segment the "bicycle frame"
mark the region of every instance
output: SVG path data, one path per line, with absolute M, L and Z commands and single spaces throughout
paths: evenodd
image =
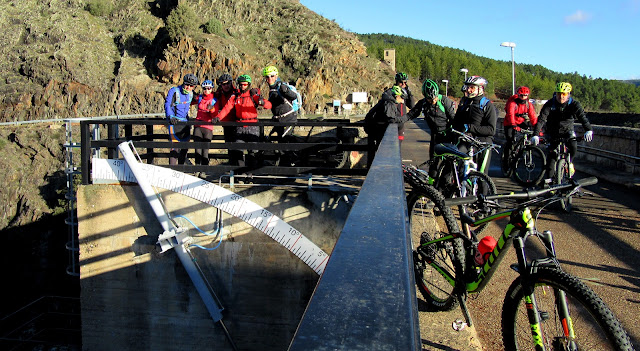
M 467 272 L 471 274 L 477 274 L 477 276 L 473 281 L 465 282 L 466 292 L 471 293 L 480 293 L 490 280 L 508 251 L 508 247 L 516 237 L 522 240 L 522 248 L 524 248 L 524 242 L 531 233 L 537 233 L 535 230 L 535 221 L 528 206 L 521 209 L 518 208 L 497 213 L 475 221 L 468 218 L 466 220 L 470 226 L 476 226 L 510 216 L 510 220 L 505 227 L 497 243 L 486 262 L 479 268 L 477 272 L 470 272 L 477 267 L 471 265 L 472 259 L 468 259 L 469 264 Z M 457 233 L 449 235 L 425 243 L 419 246 L 423 247 L 438 242 L 452 240 L 459 237 L 466 238 L 466 236 Z M 526 256 L 523 249 L 517 251 L 520 272 L 526 271 Z M 454 285 L 455 279 L 438 266 L 435 262 L 430 262 L 431 266 L 437 270 L 449 281 Z M 547 239 L 542 238 L 548 248 L 554 245 L 547 245 Z M 547 250 L 553 253 L 551 257 L 555 258 L 555 250 Z M 517 230 L 517 234 L 513 235 L 514 230 Z M 521 266 L 520 261 L 525 264 Z

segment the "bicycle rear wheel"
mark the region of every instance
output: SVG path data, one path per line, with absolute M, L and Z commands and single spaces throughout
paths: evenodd
M 531 145 L 526 145 L 519 153 L 515 159 L 514 172 L 515 180 L 521 185 L 525 187 L 532 187 L 538 185 L 543 178 L 545 173 L 546 157 L 543 151 L 538 147 Z
M 475 171 L 471 171 L 467 177 L 467 179 L 464 183 L 466 190 L 466 196 L 475 195 L 489 195 L 496 194 L 497 190 L 495 184 L 490 177 L 483 173 Z M 478 219 L 494 213 L 496 211 L 479 208 L 477 204 L 472 204 L 465 206 L 467 214 L 471 215 L 474 219 Z M 480 234 L 487 228 L 488 222 L 475 228 L 476 235 Z
M 629 337 L 611 311 L 597 295 L 577 278 L 555 268 L 541 267 L 536 273 L 530 276 L 530 281 L 534 287 L 533 300 L 528 301 L 521 278 L 516 279 L 510 287 L 505 298 L 502 314 L 502 331 L 505 350 L 536 350 L 535 339 L 547 350 L 633 350 Z M 570 317 L 564 320 L 559 312 L 561 295 L 557 291 L 563 291 Z M 537 307 L 539 322 L 537 327 L 531 325 L 527 313 L 533 306 Z M 535 328 L 538 335 L 534 338 L 531 330 Z M 568 332 L 572 326 L 573 333 Z
M 556 168 L 555 180 L 556 184 L 561 184 L 568 183 L 571 179 L 569 171 L 569 164 L 566 159 L 562 158 L 558 161 Z M 561 209 L 567 212 L 571 212 L 572 208 L 572 197 L 570 196 L 564 198 L 559 201 Z
M 454 294 L 455 290 L 455 278 L 463 275 L 465 257 L 461 238 L 428 244 L 424 244 L 430 241 L 459 231 L 458 225 L 449 207 L 445 206 L 443 195 L 432 186 L 423 186 L 412 191 L 408 198 L 408 207 L 413 246 L 415 280 L 418 288 L 428 305 L 428 309 L 432 311 L 444 311 L 453 309 L 459 303 Z

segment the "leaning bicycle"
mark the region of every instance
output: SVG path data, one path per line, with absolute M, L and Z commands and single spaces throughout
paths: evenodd
M 414 272 L 419 289 L 432 310 L 449 310 L 459 304 L 468 324 L 473 325 L 466 306 L 467 294 L 480 293 L 490 280 L 505 257 L 510 245 L 516 250 L 517 262 L 510 267 L 520 275 L 510 286 L 504 299 L 502 311 L 502 331 L 505 350 L 633 350 L 629 337 L 618 320 L 600 298 L 579 279 L 562 270 L 556 256 L 553 234 L 549 231 L 540 232 L 536 227 L 536 220 L 541 210 L 546 206 L 563 198 L 581 194 L 581 187 L 597 183 L 597 178 L 590 178 L 542 189 L 516 193 L 474 196 L 444 200 L 440 194 L 424 194 L 432 204 L 432 210 L 425 209 L 432 218 L 438 216 L 443 219 L 432 221 L 446 223 L 440 226 L 424 227 L 419 246 L 414 250 Z M 450 205 L 473 204 L 489 213 L 491 208 L 501 211 L 480 219 L 464 216 L 465 224 L 476 226 L 502 218 L 510 219 L 497 243 L 483 252 L 479 249 L 477 237 L 469 238 L 458 230 Z M 527 240 L 538 239 L 546 250 L 546 258 L 528 259 L 524 249 Z M 523 201 L 508 210 L 503 204 L 508 199 Z M 420 217 L 411 216 L 412 223 Z
M 516 140 L 508 150 L 504 149 L 501 155 L 501 167 L 503 174 L 507 177 L 513 177 L 517 183 L 525 187 L 536 187 L 544 177 L 546 164 L 546 156 L 542 149 L 532 144 L 530 138 L 533 134 L 532 130 L 518 128 Z

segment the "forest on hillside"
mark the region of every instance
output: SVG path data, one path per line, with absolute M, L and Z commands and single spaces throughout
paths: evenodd
M 449 80 L 449 96 L 462 97 L 460 88 L 465 74 L 460 72 L 461 67 L 468 69 L 468 75 L 479 75 L 488 79 L 487 96 L 505 100 L 512 92 L 512 72 L 511 61 L 499 61 L 475 55 L 463 50 L 439 46 L 426 41 L 388 34 L 358 34 L 359 39 L 366 45 L 369 56 L 383 60 L 384 49 L 395 49 L 397 71 L 406 72 L 412 78 L 422 80 L 429 78 L 441 84 L 441 90 L 445 89 L 443 79 Z M 576 72 L 568 74 L 555 72 L 540 65 L 523 64 L 516 62 L 516 86 L 526 85 L 532 90 L 531 98 L 548 99 L 553 95 L 555 84 L 560 81 L 570 82 L 573 86 L 573 96 L 589 111 L 625 113 L 640 113 L 640 87 L 624 82 L 584 76 Z

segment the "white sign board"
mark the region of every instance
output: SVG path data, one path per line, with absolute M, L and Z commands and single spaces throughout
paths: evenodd
M 343 109 L 348 110 L 352 110 L 352 104 L 343 104 L 342 107 Z
M 352 102 L 355 103 L 360 103 L 367 102 L 367 92 L 353 92 L 352 95 Z

